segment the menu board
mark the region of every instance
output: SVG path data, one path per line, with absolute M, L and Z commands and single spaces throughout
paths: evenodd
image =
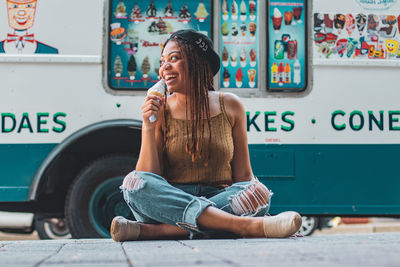
M 327 60 L 343 61 L 370 60 L 395 60 L 400 61 L 400 14 L 396 19 L 396 15 L 380 15 L 361 13 L 351 13 L 346 12 L 342 13 L 313 13 L 314 51 L 314 56 L 318 58 L 323 58 Z
M 307 84 L 307 11 L 306 0 L 270 0 L 268 3 L 267 13 L 268 21 L 268 36 L 267 40 L 268 50 L 267 57 L 268 67 L 268 73 L 267 86 L 268 90 L 277 91 L 300 91 L 305 89 Z
M 110 0 L 109 12 L 109 17 L 110 27 L 108 39 L 108 83 L 111 88 L 123 90 L 146 89 L 155 84 L 159 79 L 159 63 L 162 47 L 164 43 L 173 32 L 183 29 L 191 28 L 211 37 L 212 18 L 211 17 L 211 0 L 202 0 L 204 1 L 193 0 L 175 1 L 173 4 L 171 0 L 146 0 L 142 1 L 122 0 Z
M 257 72 L 258 62 L 258 25 L 257 0 L 223 0 L 220 7 L 221 21 L 220 25 L 221 29 L 220 43 L 221 65 L 222 63 L 220 86 L 222 88 L 253 88 L 257 87 L 258 76 Z

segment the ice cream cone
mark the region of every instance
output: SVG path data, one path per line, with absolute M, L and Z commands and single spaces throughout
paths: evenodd
M 132 87 L 133 85 L 133 81 L 135 78 L 135 73 L 137 72 L 133 71 L 128 72 L 129 74 L 129 78 L 131 85 Z
M 155 84 L 155 85 L 148 89 L 147 94 L 148 95 L 152 95 L 160 97 L 163 97 L 165 93 L 165 81 L 162 79 Z M 149 118 L 150 122 L 154 122 L 158 119 L 153 115 L 152 114 Z M 144 81 L 146 81 L 145 79 Z
M 254 21 L 256 17 L 255 15 L 256 11 L 256 2 L 254 0 L 250 0 L 249 3 L 249 4 L 250 20 Z
M 230 57 L 231 61 L 231 65 L 232 67 L 236 67 L 237 65 L 237 54 L 236 50 L 232 50 L 234 51 L 232 52 Z
M 240 67 L 236 73 L 235 77 L 236 85 L 237 87 L 241 87 L 242 86 L 242 82 L 243 76 L 242 70 Z
M 223 17 L 222 15 L 223 20 L 225 20 L 226 21 L 229 17 L 228 12 L 229 14 L 229 8 L 226 0 L 224 0 L 222 4 L 222 9 Z
M 245 21 L 247 17 L 247 8 L 245 3 L 244 0 L 242 0 L 240 6 L 239 10 L 240 12 L 240 17 L 241 21 Z
M 240 63 L 242 67 L 245 67 L 247 62 L 246 61 L 247 57 L 245 49 L 243 48 L 240 54 Z
M 231 15 L 232 20 L 237 20 L 238 16 L 238 6 L 235 0 L 233 0 L 231 7 L 231 11 L 232 17 Z
M 249 82 L 249 86 L 252 88 L 256 87 L 255 86 L 255 80 L 256 70 L 254 69 L 249 69 L 248 72 Z
M 155 91 L 151 91 L 153 92 L 149 92 L 148 95 L 152 95 L 160 97 L 163 97 L 162 93 Z
M 254 49 L 252 48 L 249 53 L 250 57 L 250 66 L 253 67 L 256 65 L 256 53 Z
M 128 72 L 130 77 L 130 80 L 134 80 L 135 78 L 135 73 L 137 72 L 133 71 L 129 71 L 131 72 Z
M 230 82 L 230 76 L 231 76 L 229 72 L 228 72 L 226 68 L 224 68 L 223 77 L 223 85 L 225 88 L 229 86 Z

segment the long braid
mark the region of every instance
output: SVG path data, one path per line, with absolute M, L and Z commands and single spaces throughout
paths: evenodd
M 198 157 L 203 157 L 205 165 L 208 165 L 209 150 L 211 139 L 211 132 L 210 115 L 208 93 L 208 89 L 214 89 L 211 87 L 213 82 L 209 83 L 210 71 L 208 63 L 203 60 L 205 59 L 195 52 L 199 51 L 192 46 L 187 46 L 186 49 L 193 56 L 193 60 L 189 64 L 189 68 L 188 73 L 193 74 L 193 79 L 191 79 L 192 85 L 190 88 L 190 96 L 193 108 L 191 109 L 192 117 L 191 116 L 192 124 L 192 148 L 190 152 L 192 156 L 192 161 Z M 205 126 L 205 120 L 206 118 L 209 135 L 209 139 L 208 148 L 205 152 L 201 150 L 204 146 L 200 143 L 204 140 Z M 193 90 L 194 88 L 198 88 L 198 90 Z M 204 67 L 199 67 L 201 65 Z
M 213 84 L 213 77 L 210 65 L 209 65 L 204 56 L 200 55 L 198 49 L 191 44 L 181 39 L 174 39 L 180 48 L 184 59 L 186 59 L 187 65 L 185 66 L 188 77 L 185 77 L 187 82 L 186 89 L 187 90 L 185 116 L 186 120 L 191 122 L 186 124 L 186 135 L 188 138 L 186 145 L 186 151 L 191 157 L 193 162 L 198 158 L 203 158 L 205 167 L 206 165 L 207 167 L 210 154 L 211 138 L 211 117 L 210 113 L 208 91 L 210 90 L 214 91 Z M 204 140 L 205 126 L 205 118 L 207 123 L 209 137 L 206 151 L 202 150 Z M 164 124 L 164 149 L 167 139 L 166 127 Z M 164 123 L 166 122 L 166 112 L 164 108 Z M 190 106 L 190 113 L 189 115 L 188 108 Z M 165 46 L 169 40 L 163 45 Z

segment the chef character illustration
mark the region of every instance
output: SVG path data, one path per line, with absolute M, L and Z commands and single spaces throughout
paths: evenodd
M 7 4 L 8 22 L 12 31 L 7 34 L 7 38 L 0 42 L 0 53 L 21 54 L 43 53 L 50 54 L 58 54 L 58 49 L 45 44 L 36 40 L 34 34 L 29 31 L 33 26 L 35 17 L 35 13 L 37 4 L 37 0 L 6 0 Z

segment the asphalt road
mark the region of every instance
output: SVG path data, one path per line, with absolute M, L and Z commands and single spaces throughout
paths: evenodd
M 94 239 L 78 240 L 74 239 L 52 240 L 0 241 L 0 266 L 30 266 L 34 267 L 67 266 L 73 267 L 82 266 L 94 266 L 98 267 L 107 266 L 210 266 L 277 266 L 364 266 L 400 266 L 400 232 L 394 233 L 323 235 L 299 238 L 277 239 L 236 239 L 202 240 L 152 241 L 135 241 L 120 243 L 114 242 L 110 239 Z

